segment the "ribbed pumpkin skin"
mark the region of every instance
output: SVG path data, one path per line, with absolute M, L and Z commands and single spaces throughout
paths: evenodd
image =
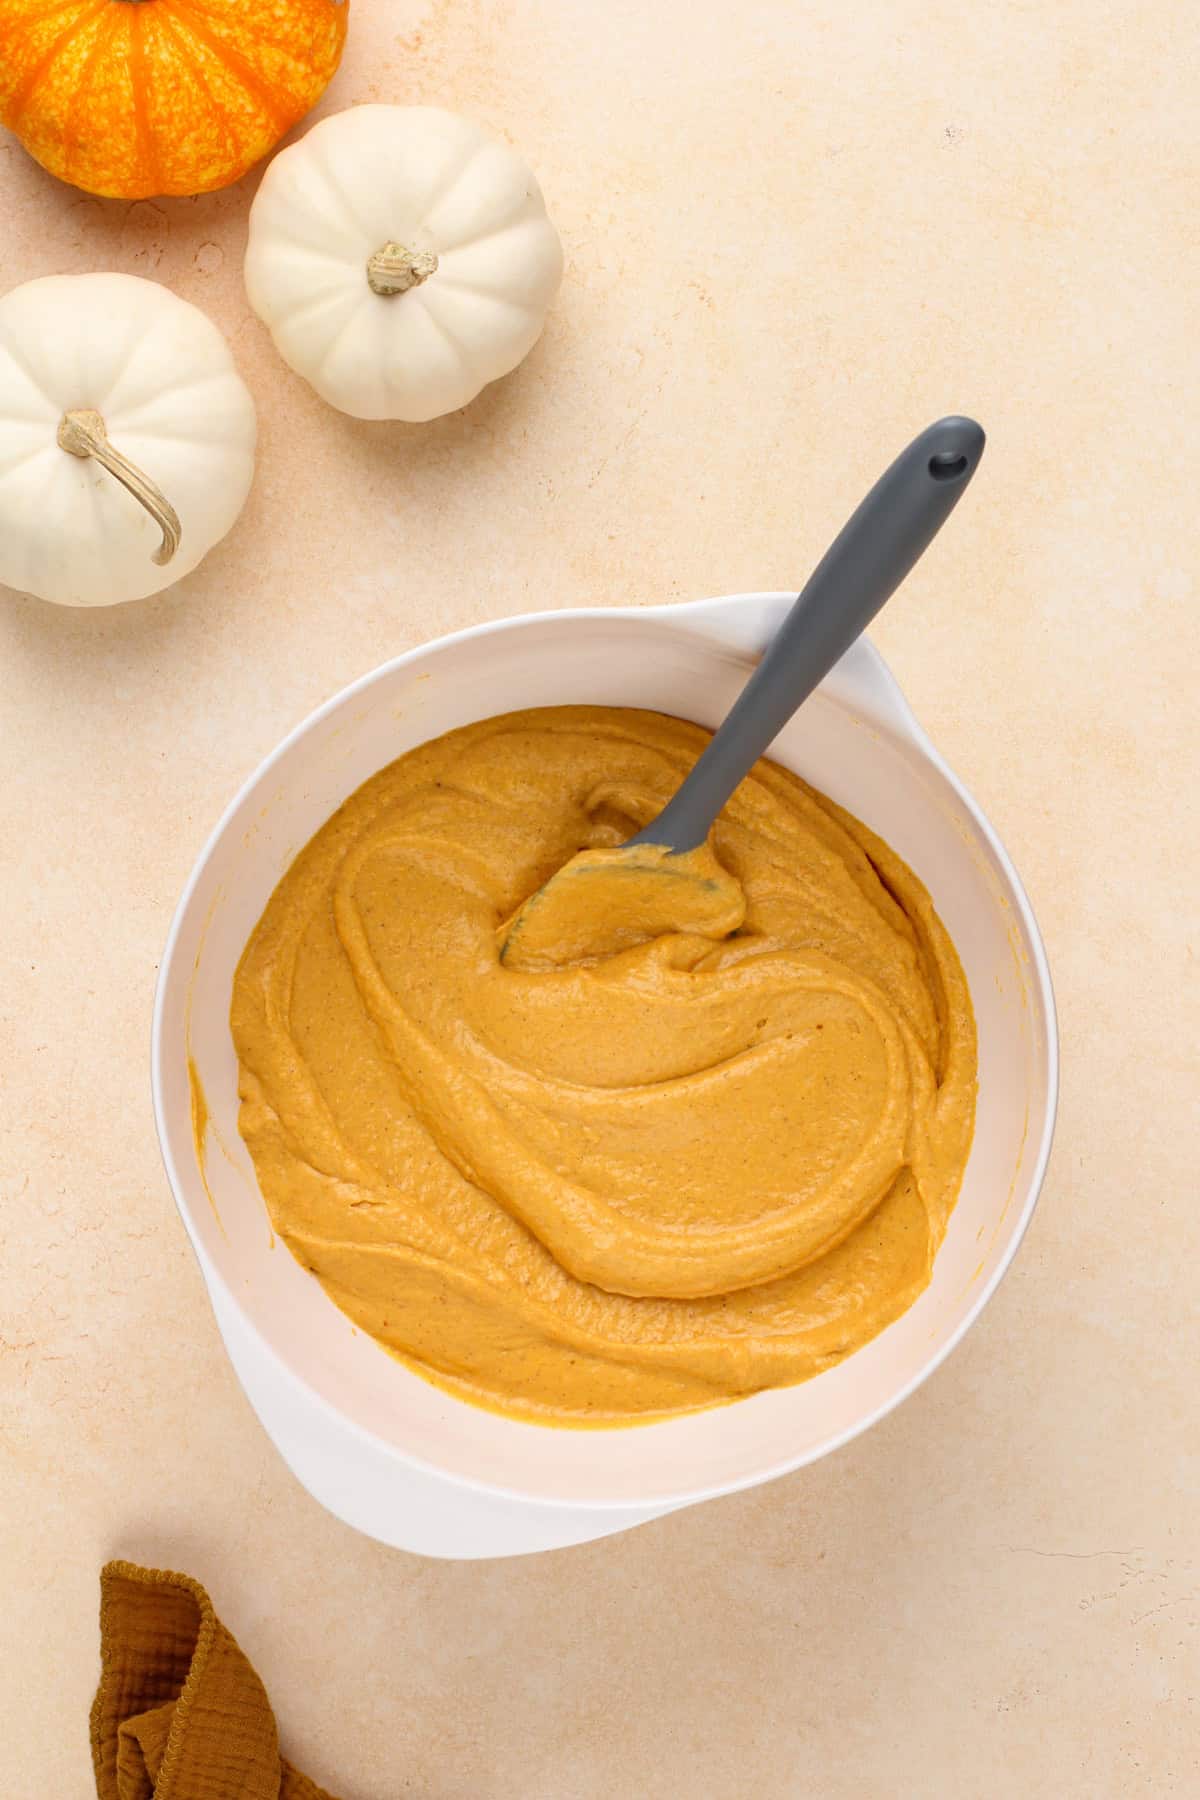
M 0 119 L 49 172 L 93 194 L 127 198 L 199 193 L 227 186 L 245 173 L 316 103 L 337 68 L 346 35 L 349 0 L 0 0 Z

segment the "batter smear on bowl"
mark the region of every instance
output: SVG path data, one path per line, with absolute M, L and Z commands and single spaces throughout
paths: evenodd
M 927 1284 L 966 1165 L 974 1124 L 976 1053 L 973 1009 L 958 956 L 921 883 L 878 837 L 789 772 L 762 760 L 726 806 L 698 860 L 701 879 L 654 883 L 642 933 L 587 931 L 501 962 L 504 927 L 527 897 L 579 850 L 617 847 L 657 814 L 709 740 L 701 727 L 658 714 L 594 706 L 513 713 L 456 730 L 402 757 L 362 786 L 310 842 L 279 883 L 245 951 L 233 985 L 232 1028 L 240 1063 L 241 1125 L 275 1229 L 350 1319 L 423 1376 L 480 1405 L 550 1425 L 622 1425 L 684 1412 L 808 1378 L 852 1353 L 908 1308 Z

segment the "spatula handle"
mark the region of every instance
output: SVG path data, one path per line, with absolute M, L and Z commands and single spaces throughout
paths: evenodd
M 727 799 L 793 714 L 875 616 L 915 564 L 948 517 L 973 476 L 984 449 L 985 435 L 980 425 L 965 417 L 946 417 L 927 428 L 895 460 L 857 508 L 819 564 L 716 735 L 663 813 L 632 840 L 683 851 L 700 846 Z

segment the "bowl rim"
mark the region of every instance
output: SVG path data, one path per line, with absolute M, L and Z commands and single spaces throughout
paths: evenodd
M 794 590 L 752 590 L 663 605 L 560 608 L 520 613 L 438 635 L 383 661 L 335 692 L 292 727 L 238 786 L 203 843 L 175 906 L 159 965 L 151 1023 L 151 1086 L 156 1136 L 173 1199 L 199 1265 L 225 1350 L 233 1360 L 215 1295 L 235 1312 L 240 1327 L 267 1361 L 339 1430 L 348 1431 L 390 1461 L 474 1494 L 562 1513 L 564 1509 L 597 1514 L 663 1513 L 765 1484 L 807 1466 L 848 1445 L 900 1406 L 940 1368 L 974 1325 L 1009 1270 L 1024 1239 L 1044 1185 L 1056 1126 L 1060 1086 L 1058 1013 L 1044 941 L 1023 882 L 988 817 L 924 731 L 884 658 L 864 634 L 849 654 L 865 653 L 882 681 L 889 720 L 933 768 L 969 814 L 1007 882 L 1030 954 L 1031 985 L 1045 1022 L 1045 1110 L 1027 1193 L 996 1266 L 955 1328 L 892 1395 L 841 1430 L 798 1453 L 784 1457 L 755 1472 L 642 1500 L 605 1498 L 566 1500 L 451 1471 L 386 1439 L 334 1405 L 282 1356 L 211 1260 L 194 1231 L 180 1173 L 171 1147 L 163 1083 L 166 994 L 181 934 L 197 888 L 211 858 L 245 801 L 300 739 L 359 694 L 407 666 L 449 647 L 538 625 L 584 622 L 688 624 L 733 603 L 785 603 L 795 599 Z M 274 1443 L 276 1435 L 260 1415 L 260 1422 Z M 533 1430 L 548 1429 L 530 1422 L 512 1420 Z M 448 1393 L 454 1405 L 472 1404 Z

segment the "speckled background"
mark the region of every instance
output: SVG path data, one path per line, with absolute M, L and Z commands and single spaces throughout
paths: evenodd
M 48 272 L 116 267 L 167 282 L 225 329 L 261 412 L 260 470 L 242 521 L 198 573 L 160 600 L 80 615 L 0 593 L 0 904 L 0 1231 L 1 1790 L 13 1800 L 89 1792 L 85 1715 L 96 1675 L 96 1572 L 116 1552 L 199 1575 L 268 1682 L 288 1753 L 347 1800 L 564 1800 L 1179 1795 L 1196 1793 L 1200 1630 L 1196 1400 L 1196 858 L 1198 93 L 1200 63 L 1188 8 L 1155 0 L 858 0 L 605 0 L 355 0 L 348 53 L 322 111 L 369 99 L 437 101 L 471 113 L 517 143 L 537 169 L 567 249 L 567 279 L 546 335 L 523 369 L 468 410 L 428 427 L 362 425 L 326 409 L 279 362 L 242 296 L 240 262 L 253 183 L 191 202 L 105 204 L 63 188 L 0 140 L 0 286 Z M 868 481 L 918 426 L 956 408 L 978 414 L 991 434 L 983 471 L 953 524 L 875 630 L 921 719 L 992 815 L 1025 877 L 1046 933 L 1061 1006 L 1065 1085 L 1052 1176 L 1018 1264 L 961 1350 L 902 1410 L 843 1453 L 793 1478 L 590 1547 L 507 1564 L 442 1566 L 373 1546 L 325 1515 L 288 1476 L 229 1371 L 157 1157 L 146 1076 L 152 983 L 173 904 L 203 839 L 235 785 L 303 712 L 386 656 L 446 629 L 535 606 L 651 601 L 799 582 Z

